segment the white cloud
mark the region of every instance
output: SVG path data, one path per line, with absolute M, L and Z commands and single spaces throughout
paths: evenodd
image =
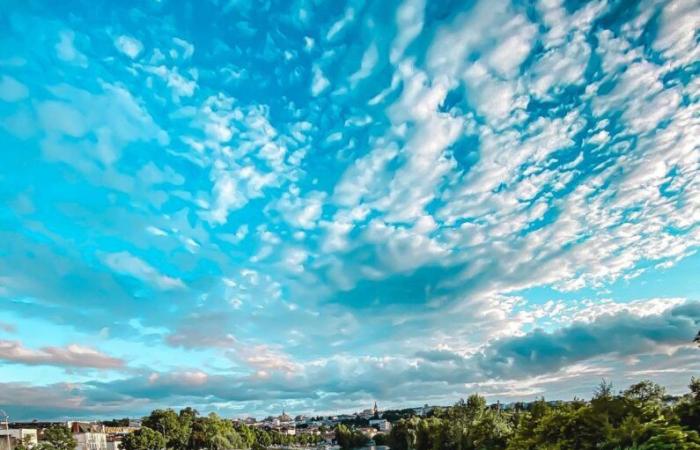
M 532 81 L 530 85 L 535 94 L 541 97 L 547 96 L 551 90 L 561 89 L 570 85 L 578 85 L 584 82 L 584 73 L 591 54 L 590 47 L 582 33 L 576 33 L 573 39 L 565 45 L 550 50 L 535 63 L 531 73 Z
M 47 135 L 40 143 L 43 156 L 48 160 L 65 162 L 79 170 L 94 184 L 128 192 L 134 189 L 134 180 L 114 168 L 115 163 L 121 158 L 122 151 L 129 143 L 143 141 L 154 141 L 162 145 L 169 143 L 169 137 L 154 121 L 138 100 L 122 87 L 103 83 L 100 93 L 93 93 L 65 84 L 47 87 L 54 99 L 36 102 L 35 106 L 38 123 Z
M 44 129 L 50 132 L 55 131 L 73 137 L 80 137 L 84 135 L 88 132 L 88 119 L 79 111 L 66 102 L 54 101 L 47 101 L 37 105 L 37 111 L 40 122 Z
M 495 122 L 508 117 L 515 108 L 523 108 L 527 106 L 527 98 L 516 91 L 517 86 L 510 82 L 499 80 L 490 75 L 484 66 L 477 62 L 464 72 L 464 77 L 468 87 L 467 94 L 476 108 L 478 112 L 484 116 L 489 120 Z
M 667 119 L 673 114 L 680 103 L 681 97 L 677 89 L 666 89 L 660 79 L 663 74 L 663 68 L 647 61 L 642 61 L 629 65 L 626 69 L 615 81 L 615 87 L 605 95 L 596 95 L 593 100 L 594 113 L 599 117 L 616 112 L 624 105 L 623 117 L 627 122 L 632 132 L 644 132 L 654 130 L 660 122 Z
M 122 35 L 115 39 L 114 44 L 117 49 L 122 53 L 132 59 L 136 59 L 140 54 L 143 50 L 143 44 L 137 39 L 131 36 Z
M 127 275 L 148 283 L 153 285 L 159 289 L 169 290 L 170 289 L 184 288 L 184 284 L 180 279 L 161 274 L 152 266 L 143 260 L 125 251 L 112 253 L 103 255 L 102 259 L 105 265 L 117 273 Z
M 355 12 L 353 8 L 349 7 L 344 12 L 343 17 L 336 21 L 332 25 L 326 34 L 326 41 L 333 41 L 336 36 L 349 24 L 353 22 L 355 18 Z
M 398 8 L 396 14 L 396 21 L 398 30 L 393 42 L 390 54 L 390 61 L 395 64 L 400 61 L 407 47 L 420 33 L 423 27 L 424 22 L 425 0 L 405 0 Z
M 330 85 L 329 80 L 324 76 L 323 72 L 319 66 L 315 65 L 312 67 L 313 77 L 311 87 L 311 94 L 314 96 L 318 96 L 327 89 Z
M 163 65 L 147 68 L 146 70 L 162 78 L 171 89 L 175 99 L 179 99 L 179 97 L 192 97 L 197 87 L 197 82 L 192 73 L 190 73 L 191 78 L 182 75 L 177 67 L 169 68 Z
M 29 94 L 28 88 L 23 84 L 15 79 L 7 75 L 3 75 L 0 79 L 0 100 L 7 102 L 16 102 L 27 98 Z
M 83 67 L 87 67 L 87 57 L 75 47 L 75 33 L 70 30 L 65 30 L 59 33 L 59 41 L 55 47 L 58 56 L 61 60 L 75 64 Z
M 325 198 L 325 193 L 313 191 L 308 193 L 305 197 L 299 197 L 297 193 L 292 193 L 288 192 L 284 193 L 276 203 L 276 208 L 282 215 L 287 222 L 294 227 L 305 229 L 309 229 L 314 228 L 322 212 L 323 203 Z
M 364 156 L 354 161 L 350 167 L 348 167 L 335 187 L 333 197 L 336 202 L 344 206 L 353 206 L 358 204 L 363 198 L 368 199 L 375 199 L 379 197 L 382 188 L 388 180 L 389 174 L 385 172 L 386 165 L 398 154 L 398 148 L 394 145 L 388 145 L 383 146 L 379 146 Z
M 10 362 L 31 365 L 50 365 L 68 367 L 106 369 L 117 369 L 121 368 L 126 364 L 123 360 L 109 356 L 92 348 L 82 346 L 76 344 L 72 344 L 65 347 L 44 347 L 37 350 L 27 348 L 17 341 L 0 340 L 0 359 Z
M 349 77 L 349 79 L 351 86 L 355 86 L 360 81 L 370 76 L 378 61 L 379 56 L 377 46 L 373 43 L 364 52 L 359 69 Z
M 697 3 L 680 0 L 674 0 L 664 4 L 656 37 L 652 45 L 656 50 L 661 52 L 666 59 L 673 59 L 672 65 L 684 65 L 698 60 L 700 56 L 700 47 L 696 41 L 697 25 L 700 21 L 700 7 Z
M 185 40 L 180 38 L 174 37 L 173 40 L 174 43 L 181 48 L 183 53 L 182 56 L 183 59 L 187 59 L 191 58 L 194 53 L 195 47 L 189 42 Z
M 487 64 L 502 76 L 509 77 L 516 75 L 519 68 L 530 52 L 533 45 L 537 29 L 535 25 L 530 23 L 522 16 L 519 15 L 514 17 L 508 22 L 504 26 L 501 30 L 503 37 L 500 42 L 486 57 Z

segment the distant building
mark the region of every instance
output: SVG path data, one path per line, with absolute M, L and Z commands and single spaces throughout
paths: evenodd
M 381 432 L 387 432 L 391 431 L 392 426 L 390 422 L 388 420 L 384 419 L 370 419 L 369 422 L 369 426 L 375 428 Z
M 335 432 L 331 430 L 328 430 L 321 434 L 322 439 L 324 443 L 329 444 L 334 444 L 335 442 Z
M 108 435 L 116 435 L 123 436 L 134 432 L 138 430 L 138 427 L 128 427 L 130 426 L 122 427 L 114 427 L 104 426 L 103 432 Z
M 107 450 L 120 450 L 122 440 L 120 436 L 113 435 L 111 436 L 107 436 Z
M 292 423 L 293 421 L 292 417 L 285 413 L 284 409 L 282 412 L 282 414 L 276 419 L 278 420 L 280 424 L 285 424 Z
M 27 444 L 30 448 L 35 446 L 38 442 L 37 429 L 21 428 L 5 430 L 5 429 L 0 430 L 0 449 L 5 450 L 12 450 L 20 444 Z M 8 443 L 9 441 L 10 448 L 8 448 Z
M 357 428 L 356 431 L 358 431 L 367 437 L 371 439 L 372 438 L 378 433 L 376 429 L 371 427 L 364 427 L 360 428 Z
M 428 414 L 433 410 L 433 407 L 432 407 L 427 404 L 426 403 L 423 407 L 415 408 L 414 407 L 414 412 L 418 415 L 422 417 L 424 417 Z
M 379 411 L 376 401 L 375 400 L 373 407 L 362 411 L 358 414 L 358 416 L 364 419 L 376 418 L 380 418 Z
M 76 450 L 108 450 L 107 445 L 107 435 L 105 432 L 105 428 L 103 425 L 86 422 L 69 422 L 69 426 L 73 435 L 77 442 Z

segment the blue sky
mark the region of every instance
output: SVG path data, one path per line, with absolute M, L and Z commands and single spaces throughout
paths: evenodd
M 364 409 L 376 400 L 384 407 L 450 403 L 475 391 L 501 401 L 588 396 L 602 377 L 619 386 L 647 377 L 678 393 L 700 369 L 700 352 L 689 343 L 700 326 L 700 176 L 700 101 L 698 24 L 700 7 L 695 1 L 543 1 L 539 2 L 311 1 L 247 3 L 243 1 L 55 2 L 7 2 L 0 23 L 0 403 L 13 419 L 139 415 L 159 406 L 191 406 L 231 416 L 287 411 L 307 413 Z

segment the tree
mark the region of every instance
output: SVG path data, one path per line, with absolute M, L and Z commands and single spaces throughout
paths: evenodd
M 609 382 L 604 379 L 603 378 L 597 387 L 594 392 L 593 399 L 607 399 L 612 398 L 613 394 L 613 386 L 612 382 Z
M 665 389 L 661 386 L 648 380 L 644 380 L 632 385 L 622 393 L 625 397 L 642 403 L 653 402 L 661 402 L 665 394 Z
M 663 400 L 665 396 L 665 389 L 661 386 L 648 380 L 644 380 L 631 386 L 622 393 L 622 397 L 625 401 L 624 406 L 629 410 L 623 412 L 623 416 L 631 414 L 645 422 L 653 421 L 661 418 L 664 414 L 664 405 Z
M 127 427 L 129 424 L 129 418 L 121 418 L 123 419 L 119 419 L 105 420 L 101 422 L 103 425 L 113 427 Z
M 192 430 L 190 436 L 190 449 L 197 450 L 201 449 L 218 450 L 222 450 L 228 448 L 237 448 L 243 445 L 243 440 L 239 434 L 235 431 L 231 422 L 220 418 L 216 413 L 212 413 L 205 417 L 196 417 L 192 425 Z
M 335 436 L 337 444 L 342 448 L 345 449 L 360 447 L 366 445 L 369 440 L 365 435 L 356 430 L 352 430 L 343 424 L 339 424 L 335 430 Z
M 691 430 L 687 430 L 677 425 L 668 425 L 653 423 L 647 425 L 646 434 L 648 437 L 643 444 L 639 446 L 639 450 L 663 450 L 668 449 L 691 450 L 700 450 L 700 435 L 695 431 Z
M 187 419 L 183 419 L 182 415 L 178 415 L 173 409 L 156 409 L 148 416 L 144 418 L 142 424 L 146 427 L 159 432 L 164 437 L 166 442 L 165 446 L 169 449 L 178 450 L 185 450 L 187 447 L 191 427 Z
M 272 438 L 269 433 L 268 433 L 264 430 L 256 429 L 256 441 L 258 445 L 263 447 L 266 448 L 272 445 Z
M 22 440 L 14 447 L 14 450 L 29 450 L 33 447 L 32 444 L 32 437 L 28 435 L 24 436 Z
M 373 438 L 374 441 L 377 446 L 383 446 L 388 445 L 388 435 L 387 435 L 383 433 L 377 433 Z
M 700 432 L 700 378 L 692 377 L 689 385 L 690 391 L 676 407 L 676 413 L 679 419 L 681 425 L 690 429 Z
M 254 430 L 250 427 L 245 424 L 238 424 L 236 430 L 240 436 L 242 440 L 243 444 L 243 448 L 251 448 L 256 441 L 256 436 Z
M 73 450 L 77 447 L 77 442 L 68 428 L 64 426 L 52 426 L 44 431 L 43 436 L 44 445 L 53 450 Z
M 141 428 L 132 433 L 126 435 L 123 440 L 121 446 L 122 450 L 157 450 L 165 448 L 166 441 L 163 435 L 159 432 L 145 426 L 142 426 Z

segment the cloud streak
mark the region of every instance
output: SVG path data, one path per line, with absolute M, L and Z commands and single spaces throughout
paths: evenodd
M 112 357 L 92 348 L 74 344 L 63 347 L 50 346 L 37 349 L 31 349 L 24 346 L 18 341 L 0 340 L 0 359 L 9 362 L 30 365 L 46 365 L 75 368 L 114 369 L 119 369 L 125 367 L 125 361 L 121 359 Z

